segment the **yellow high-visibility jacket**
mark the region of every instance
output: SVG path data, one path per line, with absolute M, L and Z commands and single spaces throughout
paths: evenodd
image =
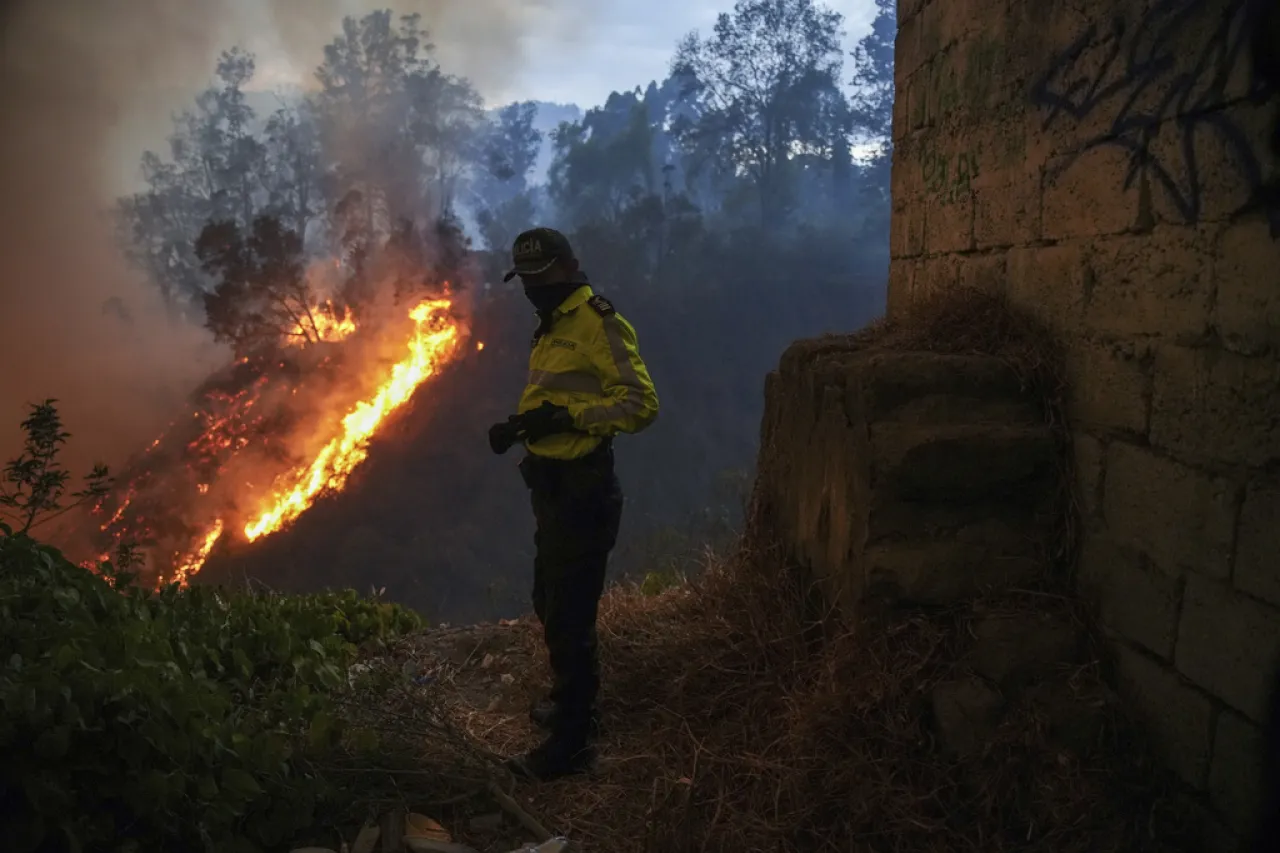
M 641 431 L 655 420 L 659 408 L 658 397 L 646 366 L 639 355 L 636 332 L 603 297 L 596 296 L 590 286 L 584 285 L 571 294 L 554 312 L 549 330 L 536 339 L 530 357 L 528 382 L 517 409 L 521 414 L 539 407 L 545 400 L 568 409 L 579 432 L 553 435 L 536 442 L 526 442 L 527 450 L 537 456 L 556 459 L 576 459 L 596 449 L 604 437 Z

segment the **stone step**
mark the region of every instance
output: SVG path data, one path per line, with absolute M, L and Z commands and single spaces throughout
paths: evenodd
M 856 378 L 861 397 L 849 399 L 862 410 L 850 414 L 870 422 L 895 422 L 916 425 L 959 423 L 1036 423 L 1044 420 L 1041 404 L 1016 371 L 1002 361 L 990 357 L 914 352 L 867 352 L 846 363 Z
M 1036 422 L 1043 420 L 1042 403 L 1020 374 L 1003 361 L 988 356 L 888 351 L 851 347 L 837 338 L 795 343 L 783 356 L 778 372 L 772 373 L 774 390 L 819 399 L 825 386 L 842 389 L 849 405 L 848 415 L 851 423 L 889 421 L 908 423 Z
M 900 542 L 869 547 L 853 562 L 860 564 L 864 596 L 891 604 L 946 605 L 967 600 L 989 589 L 1032 583 L 1041 578 L 1046 566 L 1042 543 L 1017 531 L 993 524 L 974 529 L 967 529 L 950 538 L 916 542 Z M 847 592 L 851 598 L 861 597 L 855 588 Z
M 974 672 L 1002 687 L 1027 683 L 1054 675 L 1064 665 L 1081 663 L 1085 650 L 1085 635 L 1082 627 L 1062 613 L 1052 612 L 1023 611 L 1012 613 L 991 612 L 976 619 L 971 628 L 972 643 L 965 656 L 965 664 Z
M 886 490 L 900 499 L 933 503 L 982 501 L 993 498 L 1013 498 L 1046 488 L 1056 474 L 1057 458 L 1053 435 L 1047 425 L 980 424 L 910 427 L 897 423 L 876 423 L 870 427 L 871 488 L 876 492 Z

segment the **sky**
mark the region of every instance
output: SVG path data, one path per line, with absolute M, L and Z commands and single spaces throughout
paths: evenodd
M 512 6 L 526 7 L 513 50 L 519 58 L 513 73 L 480 82 L 481 92 L 490 103 L 503 104 L 518 100 L 543 100 L 589 107 L 603 102 L 611 91 L 623 90 L 665 77 L 677 40 L 694 29 L 708 34 L 718 14 L 732 10 L 733 0 L 599 0 L 591 4 L 557 3 L 552 0 L 509 0 Z M 445 18 L 435 27 L 437 45 L 447 66 L 468 65 L 469 44 L 482 37 L 476 27 L 454 30 L 457 22 Z M 869 31 L 875 12 L 875 0 L 827 0 L 826 5 L 844 15 L 848 50 Z M 289 63 L 267 58 L 260 85 L 298 82 L 308 69 L 298 71 Z M 268 45 L 271 40 L 253 16 L 253 0 L 242 0 L 245 6 L 246 33 Z M 461 72 L 474 79 L 487 76 L 475 68 Z M 454 35 L 461 44 L 455 56 L 451 48 Z M 352 1 L 349 6 L 357 12 L 362 3 Z
M 692 30 L 709 33 L 718 14 L 732 9 L 732 0 L 603 0 L 569 44 L 557 44 L 552 35 L 535 32 L 524 40 L 525 67 L 514 79 L 497 84 L 484 94 L 499 103 L 530 99 L 577 104 L 585 108 L 602 103 L 611 91 L 627 89 L 666 77 L 677 40 Z M 826 4 L 845 16 L 846 42 L 849 50 L 868 32 L 875 13 L 874 0 L 831 0 Z
M 329 0 L 312 5 L 296 0 L 303 12 L 286 0 L 221 0 L 227 13 L 216 17 L 222 31 L 210 41 L 212 51 L 200 81 L 211 78 L 216 50 L 239 43 L 257 55 L 258 73 L 249 89 L 275 91 L 309 83 L 323 44 L 337 31 L 339 17 L 383 7 L 421 11 L 443 68 L 471 79 L 489 106 L 497 106 L 523 99 L 573 103 L 585 109 L 602 103 L 613 90 L 627 90 L 666 77 L 677 40 L 692 30 L 709 33 L 718 13 L 732 10 L 733 0 L 495 0 L 487 4 L 466 0 Z M 106 153 L 119 190 L 133 189 L 138 179 L 138 157 L 144 149 L 162 150 L 172 113 L 189 102 L 199 87 L 192 76 L 180 83 L 159 74 L 132 92 Z M 848 51 L 868 32 L 875 13 L 875 0 L 827 0 L 827 5 L 845 16 L 845 43 Z

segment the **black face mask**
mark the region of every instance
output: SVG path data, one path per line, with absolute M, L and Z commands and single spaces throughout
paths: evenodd
M 579 282 L 565 282 L 553 284 L 537 285 L 524 287 L 524 293 L 539 314 L 544 314 L 548 315 L 583 284 Z

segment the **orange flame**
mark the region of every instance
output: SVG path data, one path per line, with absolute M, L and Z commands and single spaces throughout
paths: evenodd
M 309 322 L 305 328 L 301 321 L 291 329 L 287 338 L 288 344 L 299 345 L 310 342 L 313 335 L 320 341 L 332 342 L 341 341 L 355 332 L 357 328 L 349 307 L 343 307 L 341 315 L 330 300 L 309 310 L 308 315 Z
M 172 581 L 176 581 L 181 585 L 185 586 L 189 577 L 199 570 L 223 532 L 223 521 L 219 518 L 207 533 L 199 546 L 190 555 L 179 561 L 175 567 Z
M 406 358 L 392 366 L 390 375 L 369 399 L 358 402 L 342 420 L 339 433 L 330 440 L 306 468 L 290 473 L 278 481 L 278 489 L 256 518 L 245 526 L 244 535 L 251 541 L 281 529 L 304 512 L 322 492 L 341 490 L 350 474 L 367 456 L 368 442 L 389 414 L 404 404 L 423 381 L 435 374 L 455 350 L 459 335 L 458 326 L 445 321 L 450 300 L 424 300 L 409 313 L 416 327 L 408 344 L 410 352 Z
M 243 527 L 244 538 L 253 541 L 284 528 L 306 511 L 322 493 L 342 490 L 353 470 L 367 458 L 369 441 L 392 413 L 404 405 L 423 382 L 435 375 L 458 353 L 463 331 L 450 313 L 451 300 L 433 299 L 421 302 L 408 313 L 412 326 L 404 341 L 407 352 L 398 362 L 380 370 L 363 399 L 357 399 L 343 417 L 316 437 L 324 444 L 312 459 L 276 477 L 264 496 L 248 481 L 244 487 L 263 496 Z M 256 403 L 270 378 L 264 374 L 248 387 L 234 393 L 214 390 L 207 395 L 211 407 L 192 413 L 200 432 L 194 440 L 183 440 L 179 452 L 194 457 L 187 465 L 192 490 L 204 496 L 214 493 L 213 479 L 225 474 L 224 461 L 246 447 L 267 440 L 256 432 L 266 415 Z M 168 552 L 170 570 L 157 580 L 161 584 L 176 582 L 183 586 L 201 569 L 230 524 L 238 524 L 236 519 L 216 510 L 207 517 L 215 519 L 203 532 Z M 150 476 L 146 471 L 130 483 L 109 520 L 100 526 L 114 541 L 153 540 L 160 528 L 155 525 L 154 512 L 144 498 L 135 499 L 135 488 Z M 339 340 L 356 329 L 348 311 L 333 328 Z M 157 438 L 147 452 L 161 443 Z M 102 513 L 101 504 L 93 512 Z

